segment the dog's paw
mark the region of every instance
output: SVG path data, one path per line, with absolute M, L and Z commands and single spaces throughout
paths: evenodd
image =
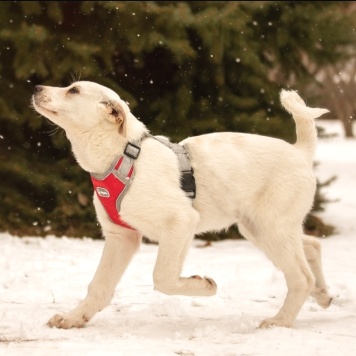
M 319 306 L 320 306 L 325 309 L 329 307 L 332 301 L 332 297 L 329 296 L 326 290 L 317 290 L 317 291 L 312 294 L 312 295 Z
M 188 278 L 188 282 L 195 282 L 194 285 L 190 285 L 190 287 L 195 289 L 196 290 L 194 295 L 197 296 L 211 296 L 216 294 L 217 290 L 217 286 L 215 282 L 212 278 L 206 277 L 201 277 L 197 275 L 195 275 Z
M 292 325 L 293 324 L 289 321 L 281 319 L 273 318 L 263 320 L 259 325 L 259 328 L 264 328 L 279 327 L 283 327 L 290 328 Z
M 321 299 L 317 299 L 317 301 L 318 305 L 325 309 L 326 309 L 330 306 L 333 299 L 329 296 L 327 295 Z
M 155 281 L 154 289 L 163 293 L 170 295 L 200 296 L 210 296 L 215 295 L 217 290 L 217 286 L 214 280 L 208 277 L 202 277 L 195 275 L 188 278 L 182 277 L 177 280 L 167 280 Z
M 47 323 L 47 325 L 52 328 L 53 327 L 65 329 L 76 328 L 81 328 L 90 320 L 85 315 L 81 316 L 76 316 L 68 314 L 67 315 L 63 315 L 55 314 Z

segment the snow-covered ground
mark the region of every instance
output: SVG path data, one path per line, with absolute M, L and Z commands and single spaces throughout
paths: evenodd
M 316 159 L 320 164 L 316 169 L 317 176 L 323 181 L 334 175 L 338 175 L 338 180 L 325 189 L 329 198 L 339 200 L 328 205 L 321 217 L 336 227 L 338 232 L 333 236 L 322 240 L 324 268 L 330 290 L 335 299 L 329 309 L 323 310 L 311 299 L 307 300 L 292 329 L 276 328 L 261 330 L 256 328 L 260 320 L 277 312 L 285 296 L 286 288 L 283 276 L 260 252 L 245 240 L 219 242 L 208 248 L 198 248 L 202 241 L 195 241 L 186 262 L 184 272 L 188 275 L 196 274 L 212 276 L 218 284 L 217 296 L 207 298 L 167 296 L 153 291 L 152 275 L 157 249 L 156 245 L 143 245 L 126 272 L 109 307 L 97 314 L 85 328 L 68 330 L 52 329 L 46 326 L 47 320 L 55 313 L 68 311 L 84 297 L 99 260 L 104 241 L 98 241 L 48 237 L 44 239 L 38 238 L 17 238 L 5 233 L 0 234 L 0 355 L 218 355 L 311 355 L 356 355 L 356 140 L 344 140 L 339 136 L 319 141 Z M 330 132 L 342 133 L 338 122 L 319 121 Z

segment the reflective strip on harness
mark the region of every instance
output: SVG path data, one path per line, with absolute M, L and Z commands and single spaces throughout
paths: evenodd
M 121 156 L 117 160 L 108 173 L 101 177 L 91 174 L 91 179 L 96 193 L 108 216 L 112 222 L 127 228 L 134 230 L 135 229 L 122 220 L 119 213 L 122 199 L 133 177 L 134 171 L 133 164 L 125 169 L 129 171 L 124 178 L 120 172 L 120 168 L 125 162 L 125 157 Z

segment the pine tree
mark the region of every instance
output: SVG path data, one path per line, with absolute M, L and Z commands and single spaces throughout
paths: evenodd
M 307 52 L 309 61 L 321 66 L 334 63 L 345 55 L 344 48 L 354 42 L 351 18 L 335 16 L 343 5 L 337 2 L 230 2 L 226 1 L 198 2 L 181 1 L 151 2 L 50 1 L 12 2 L 0 3 L 1 78 L 0 117 L 1 196 L 0 215 L 0 229 L 20 235 L 27 234 L 36 235 L 101 236 L 91 202 L 92 189 L 88 175 L 82 171 L 75 161 L 64 133 L 36 114 L 30 107 L 30 100 L 34 84 L 65 86 L 72 80 L 81 78 L 98 82 L 115 90 L 128 102 L 133 113 L 147 125 L 153 134 L 165 134 L 178 141 L 188 136 L 217 131 L 236 131 L 262 134 L 281 138 L 291 142 L 295 141 L 293 121 L 281 108 L 278 97 L 279 89 L 288 85 L 298 90 L 314 79 L 302 60 Z

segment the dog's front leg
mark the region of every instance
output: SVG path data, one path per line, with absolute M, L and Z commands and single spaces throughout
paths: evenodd
M 154 289 L 166 294 L 171 295 L 202 296 L 211 296 L 216 294 L 217 286 L 213 279 L 206 277 L 200 277 L 196 275 L 188 278 L 180 276 L 184 260 L 186 256 L 192 240 L 194 236 L 194 229 L 196 224 L 194 218 L 195 213 L 187 218 L 177 218 L 175 226 L 167 230 L 159 239 L 159 247 L 157 259 L 153 275 L 154 283 Z
M 48 326 L 53 327 L 62 328 L 66 329 L 74 327 L 82 327 L 99 311 L 100 311 L 109 304 L 113 295 L 116 286 L 135 252 L 139 247 L 141 240 L 141 235 L 137 232 L 121 228 L 121 235 L 116 235 L 112 232 L 104 232 L 105 238 L 105 243 L 100 263 L 93 279 L 89 285 L 87 297 L 75 308 L 67 314 L 59 315 L 54 315 L 48 322 Z
M 217 286 L 213 279 L 206 277 L 202 277 L 195 275 L 188 278 L 182 277 L 180 275 L 183 261 L 186 255 L 191 239 L 190 237 L 184 246 L 178 246 L 173 237 L 170 241 L 160 242 L 159 247 L 158 254 L 153 276 L 154 282 L 154 289 L 163 293 L 170 295 L 202 296 L 211 296 L 216 294 Z

